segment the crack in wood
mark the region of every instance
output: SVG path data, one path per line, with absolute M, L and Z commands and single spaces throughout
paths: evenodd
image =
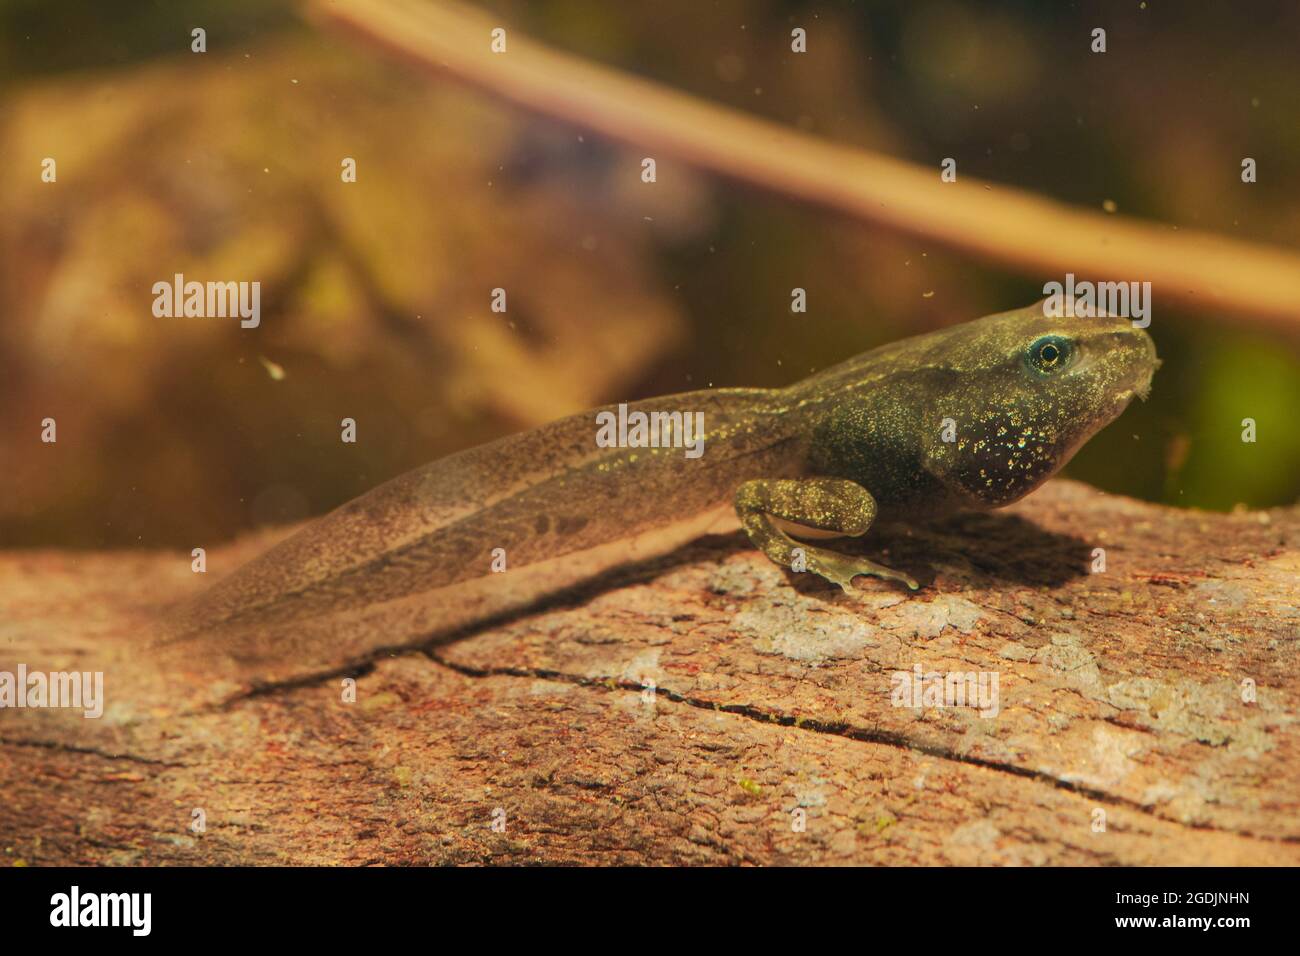
M 1036 781 L 1096 801 L 1122 807 L 1163 822 L 1194 829 L 1276 843 L 1300 843 L 1300 837 L 1264 835 L 1250 831 L 1225 828 L 1167 817 L 1137 801 L 1070 781 L 1043 771 L 959 753 L 948 748 L 911 741 L 904 735 L 862 728 L 843 722 L 828 722 L 771 711 L 745 704 L 724 704 L 687 696 L 658 684 L 654 693 L 674 702 L 705 710 L 730 714 L 773 725 L 811 731 L 865 743 L 879 744 Z M 461 675 L 476 679 L 495 676 L 520 677 L 558 681 L 605 691 L 620 690 L 640 692 L 644 689 L 640 683 L 612 677 L 589 677 L 536 668 L 476 668 L 448 661 L 425 649 L 424 655 L 435 663 Z

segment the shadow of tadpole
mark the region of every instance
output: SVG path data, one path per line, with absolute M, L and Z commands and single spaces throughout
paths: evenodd
M 583 606 L 602 594 L 638 584 L 647 584 L 674 570 L 708 560 L 721 562 L 725 557 L 752 547 L 741 532 L 731 534 L 706 534 L 689 541 L 670 552 L 652 557 L 616 564 L 581 581 L 546 591 L 528 602 L 475 620 L 453 628 L 426 633 L 415 646 L 428 650 L 465 639 L 481 632 L 513 623 L 545 612 L 571 609 Z
M 1043 528 L 1018 515 L 993 512 L 965 512 L 937 518 L 873 527 L 863 538 L 808 542 L 849 555 L 861 555 L 895 570 L 908 573 L 918 581 L 923 591 L 934 583 L 938 567 L 976 586 L 1059 586 L 1088 573 L 1092 557 L 1092 545 L 1076 537 Z M 785 571 L 788 583 L 802 594 L 812 597 L 833 596 L 841 589 L 813 575 Z M 910 591 L 902 585 L 895 585 L 902 594 Z
M 1046 529 L 1016 514 L 993 512 L 966 512 L 917 522 L 905 528 L 897 526 L 882 530 L 882 539 L 893 557 L 906 567 L 919 566 L 931 569 L 938 567 L 960 569 L 964 566 L 990 583 L 1026 586 L 1059 586 L 1089 573 L 1092 545 L 1077 537 Z
M 859 539 L 847 538 L 808 542 L 846 554 L 858 554 L 917 578 L 922 592 L 935 581 L 937 567 L 974 585 L 1058 586 L 1089 573 L 1092 545 L 1074 536 L 1045 529 L 1018 515 L 993 512 L 971 512 L 912 522 L 878 526 Z M 577 607 L 606 592 L 655 579 L 675 569 L 706 560 L 723 561 L 728 555 L 753 549 L 742 532 L 701 536 L 669 553 L 649 559 L 619 564 L 582 582 L 552 591 L 525 605 L 446 632 L 427 634 L 419 644 L 428 650 L 545 611 Z M 842 592 L 839 587 L 813 574 L 784 570 L 789 586 L 809 597 L 829 599 Z M 901 594 L 913 593 L 896 584 Z

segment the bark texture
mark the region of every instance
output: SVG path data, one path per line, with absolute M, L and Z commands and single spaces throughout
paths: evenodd
M 1159 508 L 1057 480 L 1008 511 L 874 533 L 855 547 L 924 579 L 919 594 L 861 578 L 855 596 L 773 566 L 738 535 L 712 535 L 657 561 L 628 566 L 534 609 L 451 641 L 386 652 L 373 660 L 246 689 L 214 680 L 202 661 L 168 662 L 148 651 L 149 623 L 160 605 L 189 596 L 217 575 L 193 575 L 188 554 L 0 554 L 0 669 L 103 671 L 107 709 L 98 721 L 67 710 L 0 709 L 0 861 L 11 864 L 518 864 L 1300 864 L 1300 509 L 1224 515 Z M 970 706 L 895 706 L 893 674 L 996 672 L 1000 699 L 995 717 Z M 234 567 L 276 538 L 265 534 L 208 556 L 210 567 Z M 347 677 L 355 678 L 356 702 L 343 699 Z M 1093 571 L 1096 547 L 1105 550 L 1105 571 Z

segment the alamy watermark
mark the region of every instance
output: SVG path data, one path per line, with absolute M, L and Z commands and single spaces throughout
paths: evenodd
M 205 283 L 185 280 L 183 274 L 176 273 L 172 282 L 160 281 L 153 284 L 152 289 L 154 295 L 153 316 L 161 318 L 191 317 L 210 318 L 240 317 L 241 328 L 257 328 L 260 323 L 260 281 L 210 281 Z
M 1043 315 L 1051 318 L 1072 317 L 1122 317 L 1132 319 L 1132 327 L 1145 329 L 1151 324 L 1151 282 L 1093 282 L 1085 280 L 1077 282 L 1073 273 L 1067 273 L 1064 283 L 1053 281 L 1044 284 Z
M 25 664 L 18 664 L 16 672 L 0 670 L 0 708 L 67 708 L 82 709 L 84 718 L 95 719 L 102 716 L 104 703 L 103 688 L 103 672 L 59 672 L 29 671 Z
M 685 448 L 685 458 L 696 459 L 702 456 L 704 449 L 704 412 L 628 411 L 627 403 L 619 403 L 617 411 L 603 410 L 596 414 L 597 430 L 596 443 L 599 448 L 623 447 L 640 448 Z
M 54 927 L 129 927 L 135 937 L 149 936 L 151 930 L 151 914 L 152 894 L 148 892 L 114 893 L 81 892 L 79 885 L 72 885 L 68 893 L 56 893 L 51 898 L 50 925 Z
M 980 717 L 993 718 L 999 714 L 999 672 L 924 672 L 920 664 L 916 664 L 912 671 L 896 671 L 891 676 L 891 702 L 893 706 L 916 709 L 929 708 L 967 708 L 978 709 Z

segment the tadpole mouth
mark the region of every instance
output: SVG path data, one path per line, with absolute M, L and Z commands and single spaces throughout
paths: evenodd
M 1135 373 L 1129 384 L 1116 393 L 1114 400 L 1116 416 L 1128 407 L 1135 397 L 1145 403 L 1151 392 L 1154 368 Z
M 1149 366 L 1138 375 L 1138 379 L 1132 390 L 1143 403 L 1147 400 L 1151 392 L 1154 374 L 1163 363 L 1159 358 L 1155 357 L 1153 344 L 1151 346 L 1151 358 Z
M 1134 358 L 1132 372 L 1125 390 L 1129 401 L 1135 394 L 1141 401 L 1146 401 L 1151 391 L 1154 373 L 1162 364 L 1156 353 L 1154 342 L 1146 331 L 1140 331 L 1137 336 L 1141 344 L 1138 348 L 1139 354 Z

